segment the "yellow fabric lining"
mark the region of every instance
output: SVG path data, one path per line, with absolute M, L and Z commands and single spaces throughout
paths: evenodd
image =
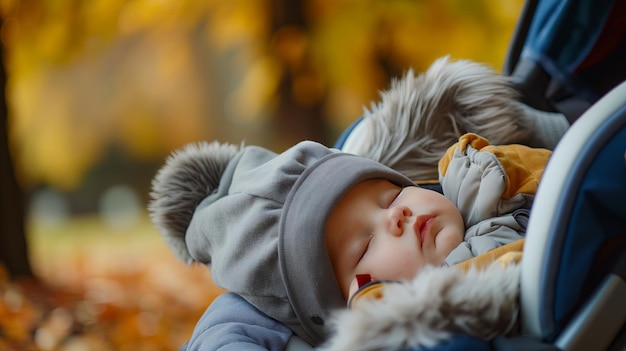
M 499 247 L 485 253 L 465 261 L 459 263 L 455 266 L 467 271 L 472 267 L 479 269 L 483 269 L 493 262 L 498 261 L 504 265 L 514 262 L 518 264 L 521 259 L 525 239 L 521 239 L 519 240 Z
M 550 150 L 539 148 L 533 148 L 523 145 L 516 144 L 506 145 L 490 145 L 487 139 L 472 133 L 467 133 L 460 137 L 458 142 L 449 148 L 439 162 L 439 170 L 441 175 L 444 176 L 453 157 L 454 153 L 457 148 L 464 154 L 469 144 L 473 148 L 482 152 L 488 152 L 494 154 L 499 161 L 506 174 L 507 187 L 501 197 L 505 200 L 509 199 L 520 193 L 527 194 L 535 194 L 540 179 L 546 164 L 551 154 Z

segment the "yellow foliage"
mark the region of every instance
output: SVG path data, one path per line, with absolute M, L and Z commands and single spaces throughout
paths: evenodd
M 267 108 L 268 104 L 272 99 L 275 94 L 280 78 L 281 72 L 281 68 L 272 57 L 263 57 L 254 62 L 245 70 L 243 79 L 235 91 L 233 91 L 226 101 L 226 108 L 230 115 L 245 120 L 250 120 L 258 116 L 263 109 Z
M 9 74 L 8 97 L 12 143 L 20 169 L 33 183 L 45 182 L 68 189 L 77 186 L 85 174 L 112 143 L 121 143 L 136 158 L 163 158 L 171 149 L 191 141 L 216 138 L 225 141 L 237 142 L 255 133 L 253 129 L 239 127 L 252 123 L 261 127 L 275 113 L 278 99 L 289 99 L 303 110 L 321 106 L 322 119 L 333 131 L 340 131 L 360 115 L 364 107 L 379 99 L 378 92 L 386 88 L 392 78 L 411 68 L 421 72 L 438 56 L 448 55 L 485 62 L 500 68 L 523 1 L 519 0 L 442 1 L 436 0 L 414 1 L 390 0 L 357 1 L 306 0 L 301 3 L 305 10 L 303 27 L 284 18 L 284 9 L 275 8 L 276 2 L 251 0 L 217 1 L 141 0 L 137 1 L 109 0 L 80 1 L 32 0 L 19 1 L 2 0 L 0 7 L 6 21 L 0 37 L 7 46 L 6 63 Z M 291 84 L 287 96 L 279 96 L 280 82 Z
M 222 1 L 216 4 L 207 20 L 209 25 L 208 38 L 211 46 L 223 52 L 237 46 L 244 45 L 249 45 L 254 48 L 257 44 L 263 46 L 270 34 L 268 30 L 267 4 L 265 1 L 245 0 L 233 0 L 231 1 Z

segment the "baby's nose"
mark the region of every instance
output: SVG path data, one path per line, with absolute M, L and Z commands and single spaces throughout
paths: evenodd
M 403 232 L 404 223 L 407 217 L 411 215 L 411 211 L 407 207 L 403 206 L 396 206 L 389 209 L 388 224 L 388 228 L 390 233 L 395 236 L 400 236 Z

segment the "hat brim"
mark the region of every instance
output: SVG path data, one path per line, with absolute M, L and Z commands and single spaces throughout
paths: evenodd
M 415 185 L 409 178 L 376 161 L 345 153 L 336 152 L 323 157 L 306 169 L 290 191 L 285 202 L 279 226 L 279 244 L 278 253 L 280 269 L 288 297 L 301 326 L 292 327 L 297 334 L 311 344 L 316 345 L 322 342 L 328 331 L 324 323 L 330 316 L 331 311 L 347 306 L 336 280 L 326 248 L 325 237 L 325 227 L 328 216 L 339 200 L 349 189 L 359 182 L 371 179 L 386 179 L 400 186 Z

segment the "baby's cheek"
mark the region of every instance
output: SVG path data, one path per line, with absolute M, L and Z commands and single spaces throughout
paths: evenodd
M 350 297 L 354 295 L 358 289 L 358 282 L 356 276 L 351 282 L 349 289 L 348 295 L 348 299 L 349 301 Z

